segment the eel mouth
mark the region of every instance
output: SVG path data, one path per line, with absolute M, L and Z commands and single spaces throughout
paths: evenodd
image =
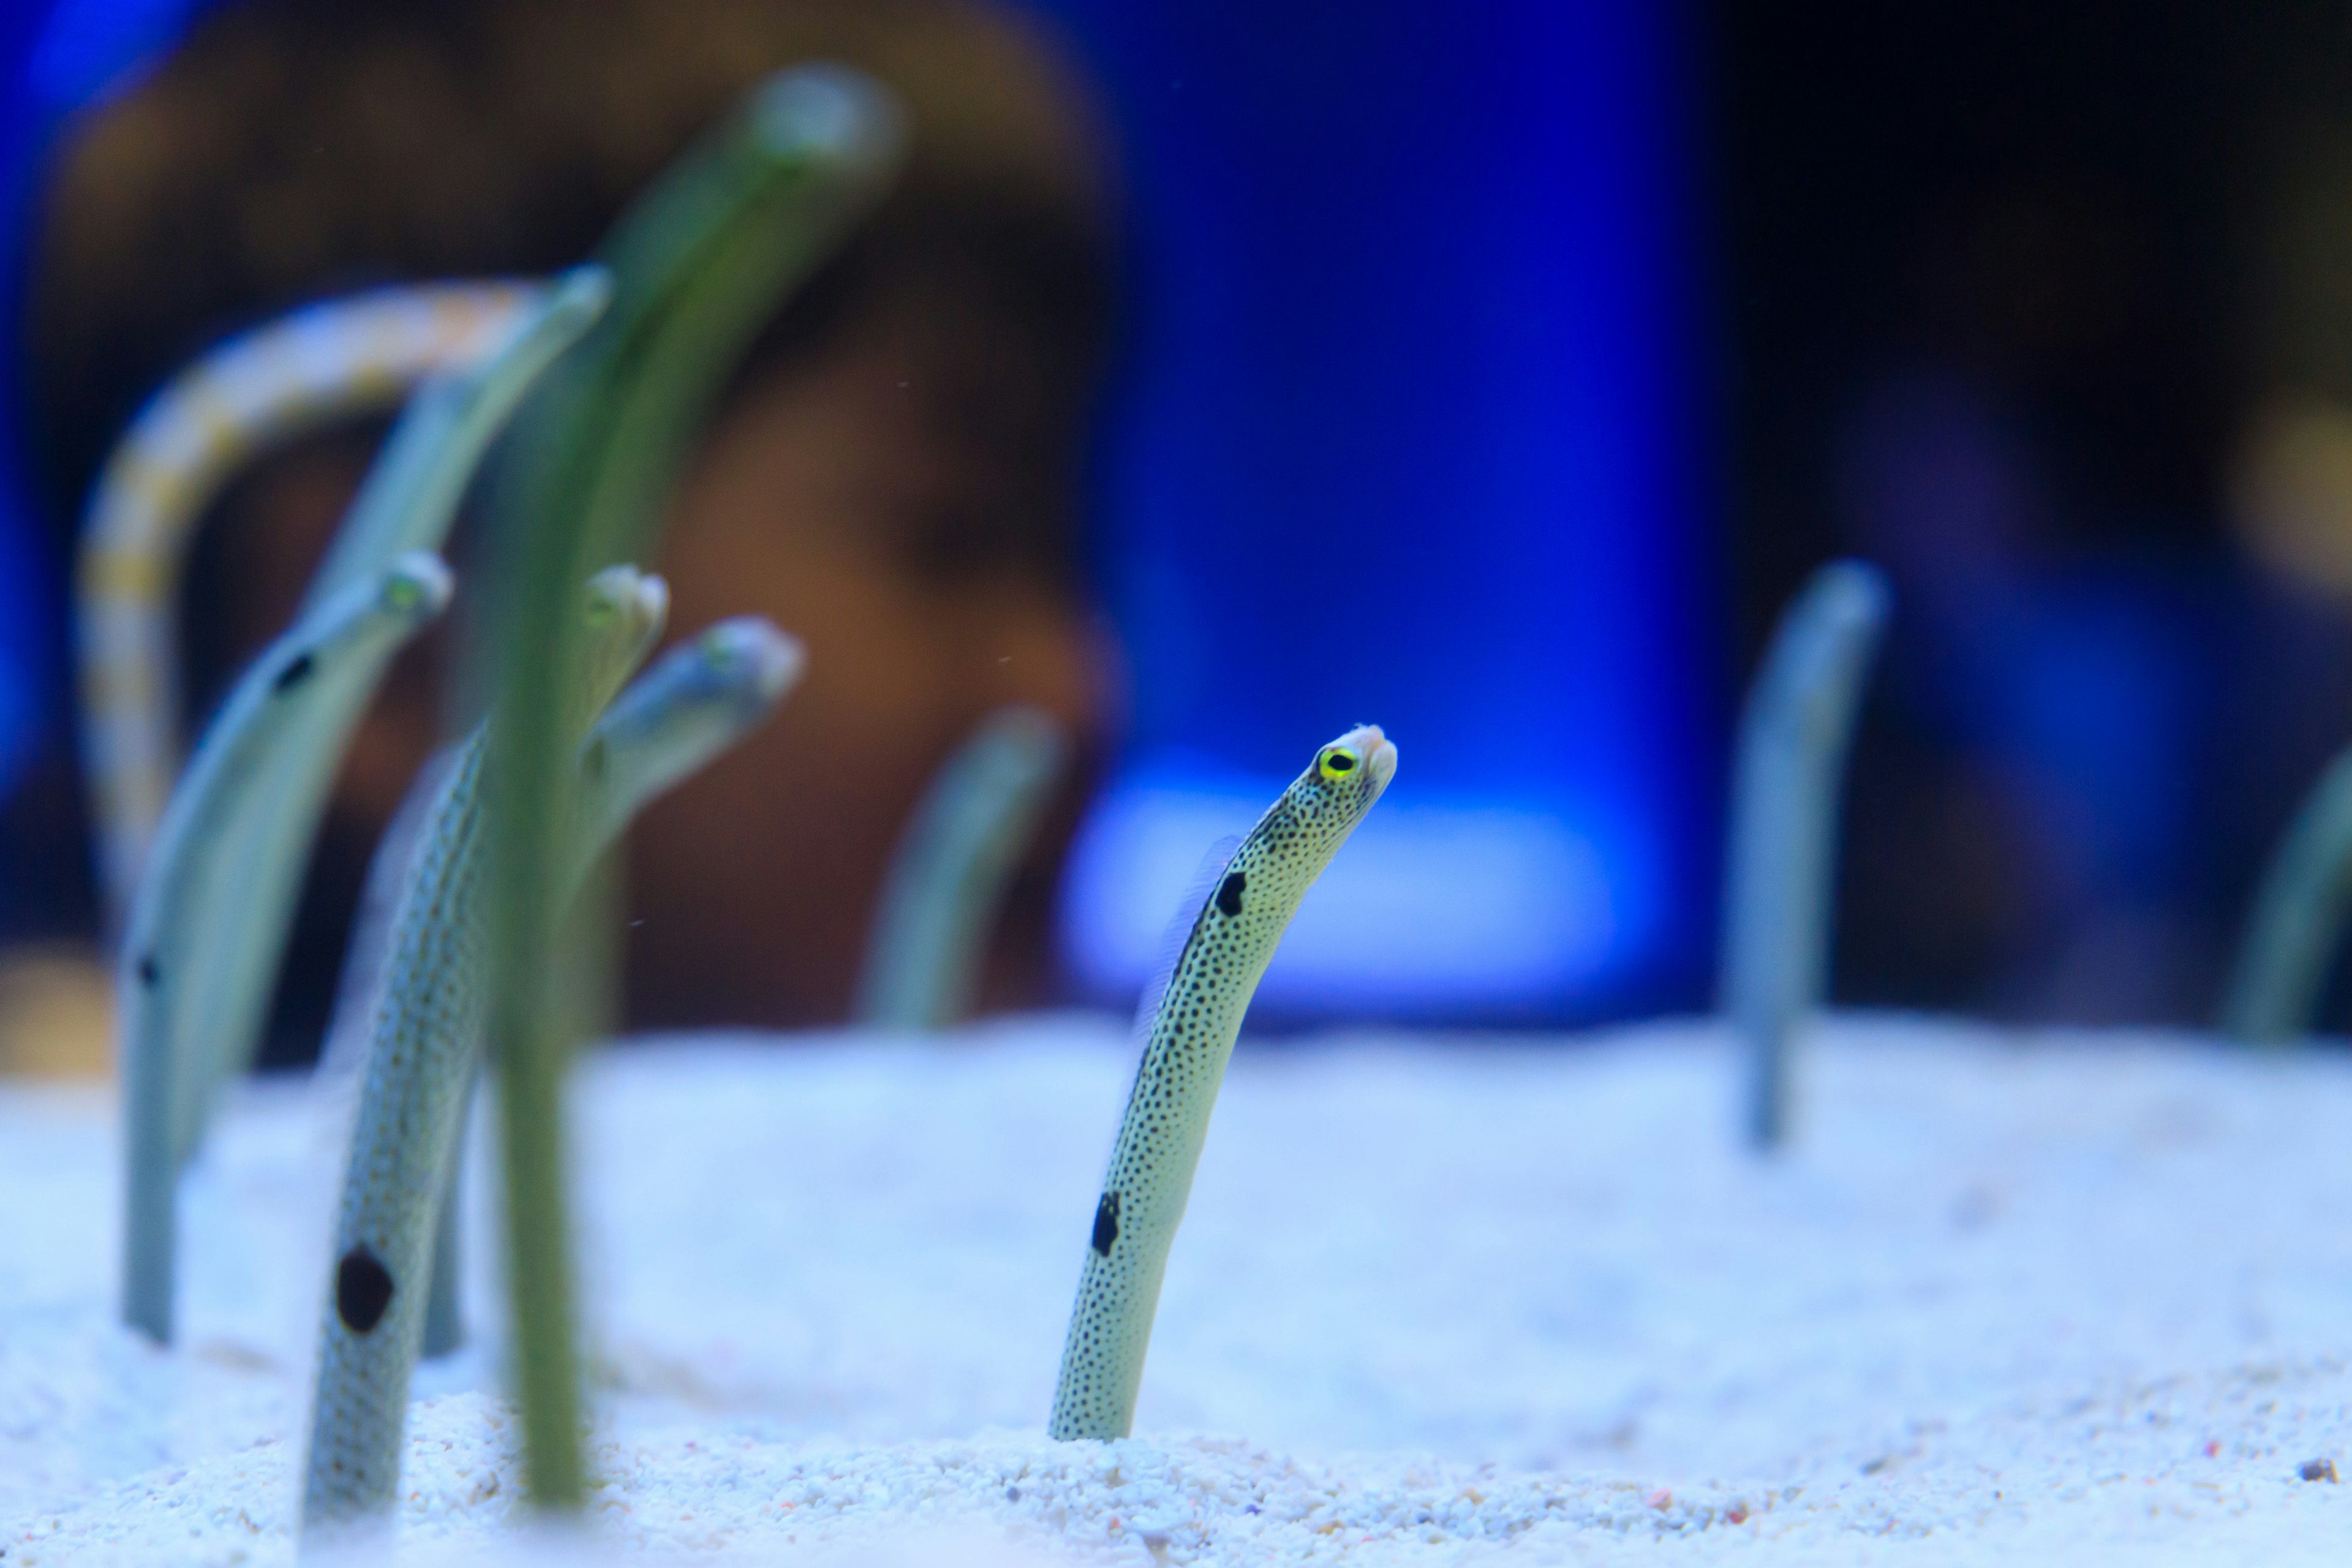
M 1362 757 L 1370 798 L 1375 799 L 1383 792 L 1395 773 L 1398 758 L 1397 747 L 1387 739 L 1380 726 L 1369 724 L 1359 727 L 1341 739 L 1339 743 L 1351 747 Z

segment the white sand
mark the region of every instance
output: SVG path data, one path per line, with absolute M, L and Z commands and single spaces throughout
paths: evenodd
M 2156 1037 L 2006 1036 L 1954 1026 L 1847 1019 L 1804 1053 L 1796 1147 L 1764 1165 L 1736 1146 L 1731 1058 L 1709 1028 L 1658 1027 L 1571 1044 L 1362 1037 L 1244 1052 L 1228 1083 L 1170 1276 L 1132 1443 L 1055 1446 L 1042 1436 L 1064 1322 L 1129 1063 L 1119 1026 L 1064 1018 L 990 1028 L 936 1044 L 697 1042 L 604 1054 L 582 1076 L 579 1128 L 597 1389 L 593 1540 L 614 1555 L 936 1563 L 1557 1562 L 2318 1563 L 2352 1562 L 2352 1500 L 2306 1464 L 2352 1464 L 2352 1058 L 2249 1056 Z M 281 1086 L 238 1104 L 190 1190 L 181 1352 L 161 1354 L 112 1329 L 112 1110 L 98 1090 L 0 1090 L 0 1563 L 289 1563 L 308 1345 L 324 1276 L 320 1216 L 332 1178 L 305 1097 Z M 491 1348 L 477 1347 L 420 1379 L 396 1555 L 415 1562 L 511 1560 L 520 1480 Z M 475 1322 L 494 1315 L 486 1226 L 476 1227 Z

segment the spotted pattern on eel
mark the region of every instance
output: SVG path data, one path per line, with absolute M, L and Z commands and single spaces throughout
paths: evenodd
M 1170 1247 L 1185 1208 L 1216 1097 L 1247 1005 L 1303 896 L 1386 787 L 1394 773 L 1398 752 L 1377 726 L 1363 726 L 1324 747 L 1239 845 L 1190 930 L 1152 1019 L 1095 1214 L 1065 1351 L 1048 1432 L 1056 1440 L 1123 1438 L 1131 1432 L 1135 1402 Z

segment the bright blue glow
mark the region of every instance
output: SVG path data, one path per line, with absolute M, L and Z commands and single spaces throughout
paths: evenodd
M 57 120 L 99 84 L 84 79 L 109 59 L 116 71 L 137 57 L 113 55 L 97 42 L 102 34 L 121 40 L 139 35 L 152 48 L 166 34 L 139 19 L 169 8 L 156 0 L 64 0 L 58 5 L 0 5 L 0 297 L 21 302 L 26 259 L 25 235 L 35 159 Z M 59 718 L 64 668 L 63 573 L 24 485 L 16 377 L 0 378 L 0 798 L 5 797 Z M 0 362 L 21 363 L 20 312 L 11 310 L 0 327 Z M 8 906 L 7 889 L 0 889 L 0 910 Z
M 1704 440 L 1696 418 L 1685 85 L 1675 8 L 1636 0 L 1482 0 L 1460 5 L 1063 2 L 1041 6 L 1066 26 L 1108 89 L 1130 191 L 1137 318 L 1098 468 L 1099 570 L 1135 668 L 1134 753 L 1071 874 L 1066 952 L 1091 983 L 1134 958 L 1133 927 L 1167 918 L 1160 837 L 1217 814 L 1171 782 L 1164 758 L 1194 755 L 1253 784 L 1259 810 L 1318 744 L 1360 721 L 1383 724 L 1405 757 L 1396 787 L 1332 874 L 1375 852 L 1381 820 L 1440 800 L 1522 835 L 1528 856 L 1606 895 L 1506 903 L 1551 934 L 1490 965 L 1468 949 L 1430 945 L 1409 987 L 1378 932 L 1360 932 L 1354 991 L 1332 989 L 1334 1003 L 1489 1010 L 1546 1003 L 1580 1013 L 1698 995 L 1713 925 L 1712 852 L 1720 774 Z M 1653 912 L 1597 944 L 1578 908 L 1638 905 Z M 1452 913 L 1475 902 L 1477 878 L 1409 878 Z
M 1657 905 L 1639 853 L 1601 814 L 1537 813 L 1477 799 L 1451 803 L 1383 800 L 1307 895 L 1259 990 L 1262 1009 L 1504 1017 L 1553 1013 L 1651 940 Z M 1097 998 L 1124 1005 L 1163 955 L 1171 925 L 1199 912 L 1182 907 L 1213 845 L 1245 833 L 1288 781 L 1235 775 L 1192 760 L 1164 758 L 1139 763 L 1096 805 L 1075 847 L 1066 884 L 1068 958 L 1081 987 Z
M 75 109 L 117 87 L 133 68 L 162 52 L 204 5 L 204 0 L 58 0 L 32 47 L 26 67 L 26 83 L 31 96 L 47 111 L 60 112 Z

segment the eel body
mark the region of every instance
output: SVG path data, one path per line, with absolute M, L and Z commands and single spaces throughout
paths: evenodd
M 1838 804 L 1864 682 L 1889 610 L 1890 594 L 1883 574 L 1864 562 L 1840 560 L 1822 567 L 1785 611 L 1746 703 L 1738 744 L 1728 847 L 1720 1005 L 1743 1043 L 1748 1066 L 1747 1134 L 1753 1148 L 1770 1151 L 1786 1136 L 1789 1037 L 1799 1020 L 1819 1003 L 1829 954 Z
M 230 476 L 259 452 L 336 419 L 394 406 L 425 376 L 473 363 L 503 340 L 540 289 L 522 282 L 469 282 L 395 287 L 313 305 L 229 342 L 181 373 L 150 401 L 117 444 L 94 490 L 79 551 L 76 593 L 83 752 L 98 832 L 101 878 L 111 929 L 121 930 L 179 766 L 173 614 L 187 546 L 205 509 Z
M 802 644 L 759 616 L 740 616 L 718 623 L 666 655 L 614 700 L 595 724 L 583 748 L 580 875 L 613 844 L 632 818 L 651 800 L 707 765 L 760 722 L 797 682 L 806 664 Z
M 604 321 L 518 425 L 501 487 L 486 619 L 500 635 L 482 640 L 473 671 L 478 689 L 493 694 L 491 814 L 498 826 L 487 916 L 492 959 L 488 1026 L 498 1058 L 507 1270 L 514 1322 L 513 1368 L 530 1504 L 542 1511 L 578 1512 L 585 1498 L 578 1329 L 566 1209 L 561 1082 L 574 1031 L 555 921 L 571 848 L 543 805 L 564 791 L 572 763 L 569 741 L 552 729 L 549 685 L 572 679 L 563 587 L 604 561 L 655 558 L 666 497 L 727 383 L 792 287 L 810 276 L 887 188 L 905 142 L 902 120 L 885 89 L 845 67 L 804 66 L 771 76 L 644 192 L 595 252 L 614 276 L 614 300 Z M 602 921 L 593 909 L 575 926 L 593 941 Z
M 171 1339 L 176 1234 L 175 1194 L 192 1065 L 184 1047 L 188 1021 L 205 980 L 192 910 L 209 907 L 218 889 L 240 875 L 227 820 L 243 795 L 261 781 L 289 732 L 299 733 L 347 687 L 370 687 L 394 652 L 448 604 L 452 581 L 437 558 L 419 552 L 400 556 L 373 581 L 357 582 L 300 620 L 248 669 L 204 737 L 162 823 L 155 874 L 142 879 L 131 910 L 116 984 L 125 1113 L 123 1321 L 163 1343 Z
M 435 1249 L 470 1089 L 480 1065 L 484 942 L 481 902 L 484 739 L 478 732 L 449 768 L 427 813 L 390 927 L 390 943 L 374 990 L 368 1052 L 339 1214 L 305 1472 L 303 1526 L 306 1535 L 368 1524 L 388 1510 L 395 1499 L 408 1392 L 443 1258 L 455 1248 Z M 580 746 L 575 880 L 645 803 L 725 749 L 773 709 L 803 667 L 799 645 L 764 622 L 749 617 L 723 623 L 670 653 L 614 701 Z
M 485 723 L 441 773 L 392 922 L 383 967 L 377 979 L 336 1227 L 309 1443 L 303 1511 L 304 1531 L 327 1530 L 379 1515 L 392 1503 L 408 1385 L 422 1330 L 435 1213 L 479 1058 L 482 960 L 479 919 Z M 583 633 L 574 645 L 583 675 L 572 689 L 584 708 L 601 703 L 615 690 L 657 637 L 667 610 L 667 586 L 625 566 L 599 573 L 575 605 Z M 581 716 L 562 716 L 577 735 Z
M 801 644 L 760 617 L 738 617 L 710 626 L 691 643 L 674 649 L 625 690 L 600 718 L 582 748 L 578 875 L 583 878 L 644 805 L 728 750 L 766 716 L 797 680 L 806 662 Z M 436 1224 L 422 1352 L 427 1359 L 451 1353 L 464 1340 L 459 1299 L 458 1167 L 453 1166 Z M 365 954 L 354 950 L 354 969 L 367 974 L 381 965 L 381 952 Z
M 2312 1032 L 2352 900 L 2352 749 L 2336 757 L 2299 807 L 2265 868 L 2226 993 L 2221 1022 L 2224 1034 L 2253 1045 L 2284 1045 Z
M 991 713 L 941 770 L 903 832 L 880 900 L 858 994 L 857 1019 L 871 1027 L 913 1030 L 943 1028 L 969 1012 L 991 923 L 1063 765 L 1067 748 L 1061 726 L 1036 708 L 1018 704 Z
M 238 792 L 225 818 L 239 875 L 216 881 L 189 920 L 201 984 L 181 1048 L 193 1056 L 173 1126 L 175 1155 L 184 1163 L 199 1141 L 221 1086 L 248 1066 L 264 1024 L 292 921 L 303 870 L 345 746 L 374 689 L 374 681 L 343 682 L 316 693 L 302 729 L 287 731 L 263 777 Z M 595 319 L 610 291 L 601 268 L 584 268 L 559 281 L 517 312 L 504 338 L 471 363 L 431 376 L 412 399 L 340 528 L 305 596 L 307 611 L 404 551 L 439 549 L 483 452 L 538 377 Z
M 1391 780 L 1398 752 L 1376 726 L 1364 726 L 1322 748 L 1306 772 L 1276 801 L 1231 857 L 1191 927 L 1145 1031 L 1145 1044 L 1097 1206 L 1064 1353 L 1049 1429 L 1055 1440 L 1123 1438 L 1131 1432 L 1135 1403 L 1170 1247 L 1184 1211 L 1217 1094 L 1248 1003 L 1301 899 Z

